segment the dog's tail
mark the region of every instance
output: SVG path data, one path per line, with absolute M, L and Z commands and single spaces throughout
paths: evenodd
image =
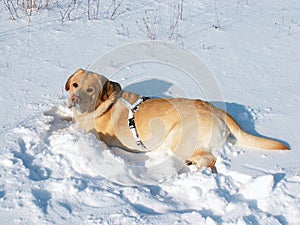
M 268 138 L 265 138 L 252 135 L 244 131 L 232 117 L 226 112 L 222 110 L 216 108 L 220 117 L 224 120 L 228 127 L 230 131 L 234 136 L 237 140 L 236 144 L 242 147 L 257 149 L 274 150 L 290 150 L 289 147 L 278 141 L 272 140 Z

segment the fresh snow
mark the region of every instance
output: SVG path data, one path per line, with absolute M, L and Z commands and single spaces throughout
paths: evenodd
M 19 18 L 12 20 L 2 1 L 0 5 L 0 91 L 0 224 L 224 224 L 289 224 L 296 225 L 300 223 L 300 166 L 299 161 L 300 131 L 299 126 L 300 92 L 298 86 L 300 79 L 300 6 L 296 0 L 286 1 L 180 1 L 123 1 L 112 20 L 105 17 L 112 14 L 111 1 L 101 2 L 98 20 L 87 20 L 86 10 L 87 4 L 82 0 L 71 15 L 71 22 L 67 19 L 61 24 L 62 2 L 52 0 L 48 9 L 42 8 L 34 12 L 30 18 L 19 10 Z M 117 148 L 109 148 L 92 134 L 87 134 L 62 117 L 72 114 L 66 106 L 68 95 L 64 90 L 65 81 L 78 68 L 93 68 L 101 57 L 108 56 L 120 47 L 140 43 L 141 49 L 149 38 L 145 22 L 149 25 L 151 37 L 158 41 L 164 42 L 198 58 L 206 65 L 221 91 L 221 95 L 208 94 L 211 87 L 208 79 L 196 85 L 195 80 L 179 68 L 190 63 L 190 58 L 180 58 L 175 54 L 168 54 L 166 59 L 182 65 L 142 61 L 125 66 L 112 65 L 118 71 L 113 74 L 104 73 L 128 90 L 149 96 L 168 97 L 187 97 L 204 99 L 226 108 L 248 132 L 272 137 L 283 141 L 291 146 L 291 151 L 265 151 L 241 149 L 228 144 L 214 152 L 218 159 L 217 164 L 218 174 L 212 174 L 208 168 L 198 172 L 191 166 L 177 171 L 177 160 L 163 153 L 155 153 L 140 155 L 125 152 Z M 178 7 L 183 2 L 182 19 L 170 37 L 170 32 Z M 156 53 L 151 57 L 156 58 L 162 54 Z

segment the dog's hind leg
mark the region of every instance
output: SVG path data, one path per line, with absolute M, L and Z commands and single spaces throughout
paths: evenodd
M 217 173 L 217 170 L 215 166 L 216 158 L 215 156 L 214 156 L 210 153 L 203 150 L 195 150 L 190 158 L 186 160 L 186 163 L 187 165 L 194 164 L 200 169 L 204 168 L 202 167 L 207 167 L 211 168 L 211 169 L 213 173 Z

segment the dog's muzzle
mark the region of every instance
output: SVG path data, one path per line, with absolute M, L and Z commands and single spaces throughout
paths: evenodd
M 79 102 L 80 104 L 80 99 L 78 95 L 74 95 L 69 99 L 68 104 L 68 108 L 76 107 L 78 104 Z
M 72 103 L 75 104 L 80 102 L 80 100 L 79 96 L 75 95 L 72 97 Z

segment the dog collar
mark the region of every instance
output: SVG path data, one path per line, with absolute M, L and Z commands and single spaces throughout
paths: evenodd
M 125 99 L 120 97 L 120 100 L 125 106 L 128 110 L 128 125 L 131 132 L 137 145 L 140 149 L 146 150 L 147 149 L 139 137 L 136 127 L 134 117 L 134 113 L 139 110 L 139 106 L 144 102 L 149 99 L 151 98 L 147 97 L 141 96 L 136 102 L 132 104 L 130 103 Z

